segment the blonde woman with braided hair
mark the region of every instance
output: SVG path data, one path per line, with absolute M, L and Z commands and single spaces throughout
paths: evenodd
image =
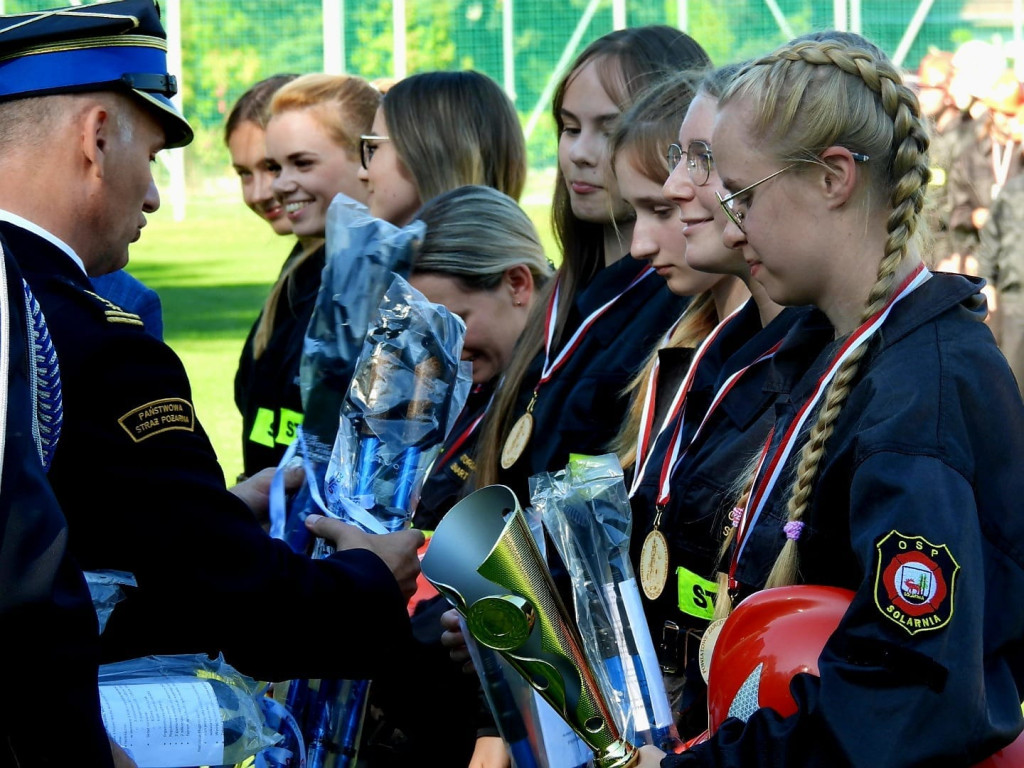
M 667 339 L 634 382 L 635 392 L 628 420 L 620 433 L 622 465 L 634 469 L 629 487 L 633 520 L 630 553 L 641 583 L 644 610 L 652 635 L 659 642 L 659 658 L 680 736 L 692 737 L 707 727 L 706 688 L 699 670 L 700 638 L 712 617 L 717 553 L 729 521 L 734 486 L 743 472 L 747 455 L 762 444 L 774 421 L 774 394 L 763 389 L 772 356 L 791 326 L 809 309 L 780 307 L 751 279 L 742 248 L 725 247 L 721 236 L 728 221 L 714 194 L 720 188 L 711 140 L 718 99 L 740 66 L 732 65 L 705 73 L 693 89 L 693 75 L 679 75 L 646 92 L 627 113 L 612 139 L 619 191 L 636 211 L 631 254 L 649 258 L 676 294 L 693 282 L 693 270 L 701 275 L 707 290 L 695 297 Z M 677 241 L 675 259 L 670 259 L 672 241 L 663 237 L 660 250 L 651 248 L 652 219 L 663 219 Z
M 916 235 L 928 175 L 927 136 L 916 98 L 884 55 L 847 37 L 792 43 L 742 70 L 721 99 L 712 140 L 721 181 L 726 244 L 746 244 L 753 276 L 773 300 L 785 305 L 812 305 L 819 310 L 796 324 L 774 360 L 773 386 L 780 394 L 775 427 L 761 452 L 737 514 L 735 539 L 726 560 L 728 594 L 735 603 L 766 587 L 801 584 L 846 588 L 853 597 L 816 661 L 818 674 L 796 674 L 788 688 L 794 708 L 787 717 L 757 704 L 723 723 L 709 740 L 680 755 L 664 756 L 645 747 L 642 765 L 683 766 L 972 766 L 1011 743 L 1022 728 L 1020 703 L 1024 680 L 1024 611 L 1017 600 L 1002 599 L 1024 586 L 1024 519 L 1018 511 L 1024 488 L 1024 403 L 986 325 L 980 280 L 925 270 Z M 827 317 L 834 340 L 812 362 L 799 342 Z

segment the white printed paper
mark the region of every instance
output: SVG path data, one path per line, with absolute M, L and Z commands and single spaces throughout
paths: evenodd
M 99 689 L 103 722 L 111 738 L 131 753 L 140 768 L 176 768 L 182 766 L 219 765 L 224 763 L 224 737 L 219 705 L 212 687 L 204 681 L 192 679 L 181 679 L 141 683 L 100 685 Z

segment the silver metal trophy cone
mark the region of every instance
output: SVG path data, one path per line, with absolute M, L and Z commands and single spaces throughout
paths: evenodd
M 584 652 L 576 624 L 561 601 L 514 493 L 506 486 L 494 485 L 478 490 L 454 506 L 437 527 L 422 562 L 422 574 L 461 612 L 473 637 L 483 645 L 499 652 L 553 707 L 594 752 L 596 768 L 628 768 L 639 760 L 636 748 L 622 738 Z

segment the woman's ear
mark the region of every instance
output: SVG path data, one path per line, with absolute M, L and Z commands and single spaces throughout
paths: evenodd
M 514 306 L 520 306 L 529 307 L 534 289 L 534 282 L 532 273 L 525 264 L 519 264 L 505 270 L 503 277 L 503 284 L 510 290 Z
M 853 195 L 861 170 L 856 159 L 850 151 L 844 147 L 833 146 L 826 149 L 821 156 L 826 167 L 822 167 L 821 184 L 829 208 L 839 208 L 846 204 Z

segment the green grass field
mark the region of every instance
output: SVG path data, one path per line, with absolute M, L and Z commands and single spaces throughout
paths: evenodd
M 218 198 L 190 196 L 185 222 L 174 222 L 169 205 L 152 215 L 140 241 L 133 246 L 128 271 L 161 294 L 164 312 L 165 339 L 183 360 L 192 384 L 197 415 L 210 436 L 229 483 L 241 470 L 241 419 L 233 402 L 233 382 L 241 347 L 290 248 L 291 238 L 278 237 L 243 206 L 236 187 L 230 186 L 231 193 Z M 538 226 L 549 255 L 555 254 L 548 221 L 549 175 L 538 175 L 535 193 L 525 195 L 525 208 Z
M 198 417 L 208 431 L 229 482 L 241 471 L 241 419 L 233 403 L 233 381 L 241 346 L 289 250 L 290 241 L 276 236 L 236 199 L 223 202 L 190 201 L 186 221 L 174 223 L 169 207 L 152 215 L 140 241 L 132 247 L 128 271 L 159 292 L 164 308 L 165 340 L 182 358 L 192 383 L 194 400 Z

